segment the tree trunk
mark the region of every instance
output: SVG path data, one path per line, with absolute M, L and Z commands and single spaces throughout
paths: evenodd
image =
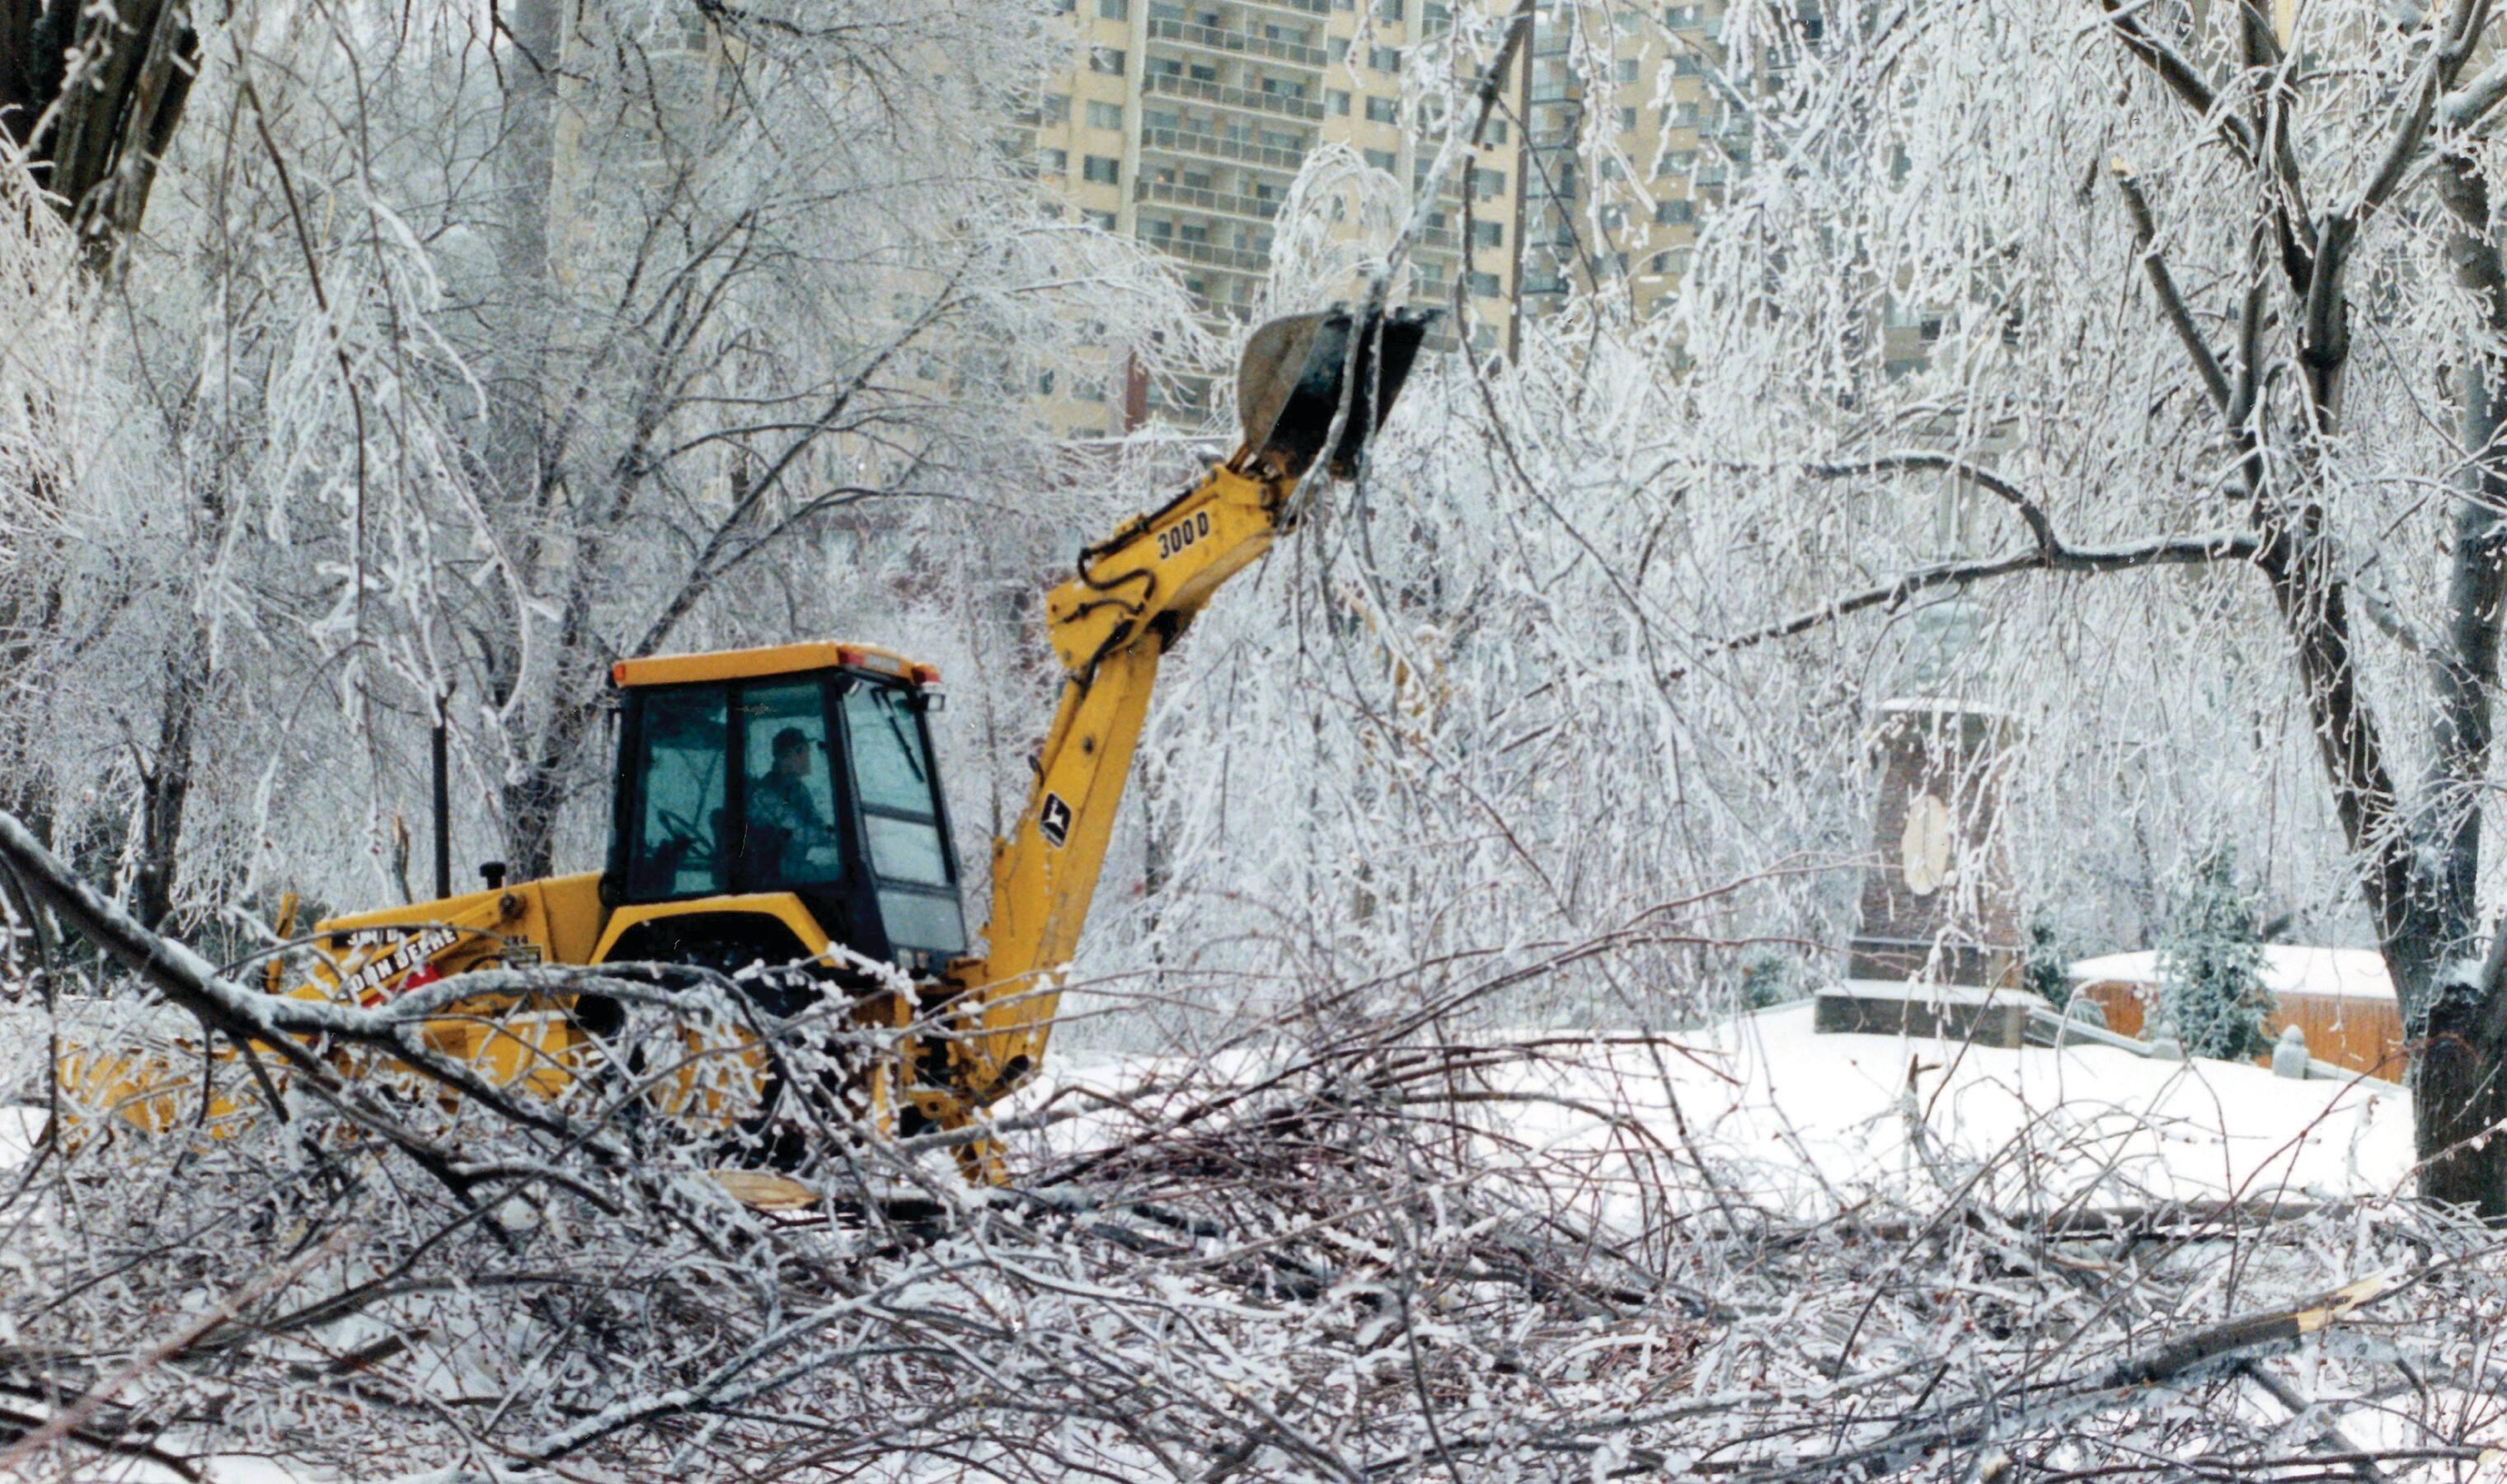
M 2414 1078 L 2416 1148 L 2425 1163 L 2418 1179 L 2423 1198 L 2465 1208 L 2490 1222 L 2507 1216 L 2507 1131 L 2490 1132 L 2507 1112 L 2507 1097 L 2501 1097 L 2501 1068 L 2507 1068 L 2507 1010 L 2498 995 L 2464 986 L 2447 986 L 2423 1002 L 2423 1013 L 2407 1018 L 2407 1032 L 2416 1046 Z
M 170 143 L 199 64 L 199 36 L 191 24 L 189 0 L 124 0 L 113 6 L 82 6 L 74 0 L 0 0 L 0 127 L 26 156 L 34 176 L 90 241 L 91 259 L 102 260 L 142 219 L 160 158 Z M 63 91 L 73 74 L 80 86 Z
M 179 881 L 180 843 L 194 777 L 194 740 L 197 712 L 207 688 L 206 637 L 186 633 L 187 642 L 169 648 L 164 660 L 165 686 L 155 751 L 143 770 L 140 828 L 130 892 L 133 917 L 153 930 L 164 930 L 172 911 Z
M 2477 338 L 2452 379 L 2464 468 L 2458 477 L 2449 555 L 2448 627 L 2431 664 L 2436 703 L 2429 781 L 2413 832 L 2418 860 L 2410 938 L 2387 945 L 2387 955 L 2414 1052 L 2416 1148 L 2424 1162 L 2420 1189 L 2427 1198 L 2473 1209 L 2487 1219 L 2507 1216 L 2507 1140 L 2484 1134 L 2507 1114 L 2507 1001 L 2480 951 L 2478 890 L 2482 846 L 2482 804 L 2494 740 L 2491 695 L 2499 673 L 2501 609 L 2507 598 L 2507 468 L 2499 445 L 2507 420 L 2495 391 L 2496 368 Z M 2457 284 L 2485 307 L 2490 344 L 2507 329 L 2507 271 L 2490 231 L 2490 203 L 2486 183 L 2473 163 L 2451 154 L 2440 159 L 2436 190 L 2451 218 L 2448 250 Z

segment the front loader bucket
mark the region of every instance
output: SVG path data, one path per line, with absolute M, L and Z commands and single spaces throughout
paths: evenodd
M 1379 316 L 1357 350 L 1354 387 L 1344 384 L 1345 375 L 1353 369 L 1350 356 L 1353 314 L 1345 308 L 1274 319 L 1255 329 L 1240 358 L 1237 406 L 1254 462 L 1285 477 L 1300 477 L 1320 455 L 1346 392 L 1351 404 L 1341 437 L 1326 463 L 1334 477 L 1352 478 L 1367 438 L 1379 427 L 1411 370 L 1427 328 L 1438 311 L 1403 309 Z

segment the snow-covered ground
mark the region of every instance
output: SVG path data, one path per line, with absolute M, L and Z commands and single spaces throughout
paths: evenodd
M 2262 1196 L 2282 1188 L 2329 1194 L 2392 1190 L 2412 1164 L 2408 1098 L 2330 1081 L 2293 1081 L 2249 1065 L 2204 1060 L 2169 1064 L 2100 1046 L 2009 1050 L 1929 1038 L 1813 1033 L 1808 1004 L 1737 1018 L 1690 1039 L 1705 1066 L 1671 1060 L 1672 1087 L 1700 1139 L 1763 1155 L 1769 1167 L 1791 1166 L 1847 1195 L 1885 1190 L 1921 1175 L 1910 1140 L 1910 1109 L 1946 1159 L 1975 1162 L 2023 1147 L 2051 1192 L 2066 1196 L 2092 1179 L 2123 1179 L 2161 1197 Z M 1630 1086 L 1630 1099 L 1644 1106 L 1644 1087 Z
M 1667 1037 L 1682 1053 L 1613 1044 L 1575 1054 L 1570 1065 L 1506 1073 L 1497 1089 L 1508 1102 L 1491 1161 L 1577 1158 L 1601 1181 L 1615 1181 L 1607 1153 L 1629 1122 L 1665 1149 L 1681 1148 L 1680 1123 L 1711 1161 L 1750 1173 L 1755 1195 L 1808 1214 L 1979 1177 L 1979 1193 L 2003 1210 L 2045 1206 L 2089 1193 L 2100 1206 L 2139 1200 L 2293 1199 L 2395 1191 L 2412 1166 L 2409 1096 L 2338 1081 L 2286 1079 L 2250 1065 L 2204 1060 L 2166 1063 L 2101 1046 L 2008 1050 L 1927 1037 L 1813 1033 L 1811 1006 L 1801 1002 Z M 1131 1060 L 1067 1067 L 1051 1083 L 1113 1094 L 1160 1068 Z M 1092 1137 L 1086 1124 L 1059 1136 L 1065 1146 Z

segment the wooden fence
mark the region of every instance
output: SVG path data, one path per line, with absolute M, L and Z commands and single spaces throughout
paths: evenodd
M 2401 1081 L 2408 1066 L 2398 1006 L 2390 998 L 2330 995 L 2294 992 L 2279 995 L 2268 1028 L 2274 1036 L 2289 1023 L 2300 1026 L 2312 1057 L 2389 1080 Z M 2149 1021 L 2156 1018 L 2157 986 L 2133 980 L 2099 980 L 2084 984 L 2077 991 L 2100 1006 L 2112 1031 L 2144 1037 Z

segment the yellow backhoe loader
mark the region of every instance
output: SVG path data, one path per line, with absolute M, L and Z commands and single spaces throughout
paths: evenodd
M 1238 370 L 1243 444 L 1183 493 L 1080 552 L 1075 575 L 1049 593 L 1045 627 L 1064 679 L 1026 806 L 1009 837 L 994 841 L 985 951 L 971 954 L 945 794 L 935 767 L 931 726 L 942 694 L 937 670 L 876 644 L 817 641 L 621 661 L 614 668 L 618 747 L 609 852 L 602 870 L 508 885 L 490 864 L 485 890 L 317 923 L 321 968 L 291 994 L 369 1006 L 464 972 L 520 964 L 802 965 L 746 981 L 778 1016 L 835 999 L 862 1024 L 941 1029 L 906 1044 L 857 1102 L 896 1133 L 961 1128 L 1036 1072 L 1056 1016 L 1060 971 L 1076 950 L 1163 654 L 1219 588 L 1295 523 L 1297 487 L 1317 463 L 1346 478 L 1410 372 L 1430 315 L 1398 311 L 1362 326 L 1342 309 L 1271 321 L 1254 335 Z M 592 995 L 525 1000 L 509 995 L 457 1002 L 426 1027 L 429 1047 L 476 1066 L 498 1087 L 560 1091 L 617 1011 Z M 121 1057 L 70 1057 L 62 1081 L 143 1127 L 172 1122 L 171 1097 Z M 865 976 L 864 962 L 903 972 Z

